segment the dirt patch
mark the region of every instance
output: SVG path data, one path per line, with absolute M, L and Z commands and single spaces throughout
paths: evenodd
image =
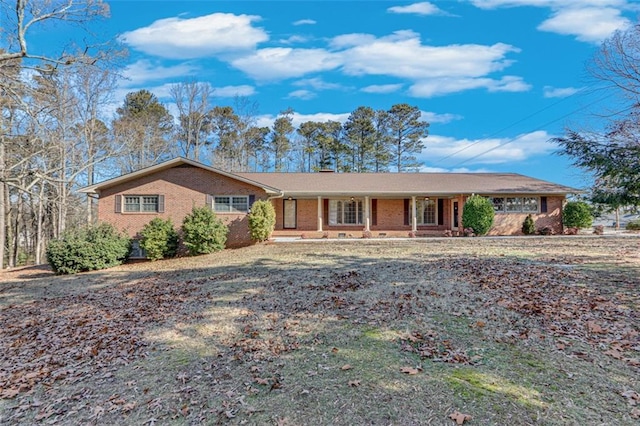
M 17 275 L 2 282 L 0 323 L 0 419 L 2 423 L 103 424 L 453 424 L 452 413 L 472 416 L 471 424 L 568 424 L 600 423 L 635 424 L 638 411 L 640 332 L 638 238 L 455 239 L 278 244 L 227 251 L 209 256 L 130 265 L 73 277 L 39 276 L 25 281 Z

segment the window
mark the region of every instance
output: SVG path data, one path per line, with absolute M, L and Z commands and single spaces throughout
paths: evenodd
M 132 196 L 126 195 L 124 198 L 124 212 L 159 212 L 159 195 Z
M 539 210 L 539 197 L 491 197 L 490 199 L 496 213 L 537 213 Z
M 249 196 L 213 196 L 213 211 L 221 213 L 247 213 L 249 209 Z
M 362 200 L 329 200 L 329 225 L 359 225 L 363 223 L 363 204 Z
M 416 205 L 417 225 L 436 225 L 436 200 L 430 199 L 426 200 L 418 199 L 416 201 Z

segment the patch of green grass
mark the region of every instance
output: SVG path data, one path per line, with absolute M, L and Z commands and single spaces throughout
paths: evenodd
M 515 383 L 506 378 L 491 373 L 481 372 L 476 369 L 463 367 L 454 370 L 446 380 L 453 388 L 469 397 L 479 397 L 492 396 L 507 397 L 528 408 L 546 408 L 547 404 L 543 401 L 540 393 L 531 387 Z

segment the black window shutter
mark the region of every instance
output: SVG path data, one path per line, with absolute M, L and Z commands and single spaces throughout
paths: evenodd
M 249 203 L 248 207 L 249 207 L 250 210 L 252 206 L 255 201 L 255 195 L 249 195 L 248 199 Z
M 548 197 L 544 196 L 540 198 L 540 209 L 541 213 L 547 213 L 547 198 Z
M 410 210 L 409 212 L 410 204 L 410 199 L 404 199 L 404 225 L 409 225 L 410 223 Z
M 444 223 L 444 200 L 442 199 L 438 199 L 438 225 L 443 225 Z
M 165 209 L 165 200 L 164 195 L 158 195 L 158 212 L 160 213 L 164 213 Z
M 323 219 L 324 225 L 328 225 L 329 223 L 329 200 L 327 199 L 323 199 Z
M 373 226 L 377 226 L 377 199 L 372 199 L 371 202 L 371 225 Z
M 122 209 L 122 195 L 116 195 L 115 198 L 115 213 L 121 213 Z

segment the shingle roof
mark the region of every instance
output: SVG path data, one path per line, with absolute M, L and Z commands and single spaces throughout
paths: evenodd
M 513 173 L 235 173 L 236 175 L 280 189 L 287 195 L 305 196 L 320 195 L 365 195 L 390 196 L 402 194 L 409 195 L 445 195 L 468 194 L 564 194 L 580 192 L 581 190 Z
M 79 192 L 98 193 L 102 189 L 159 171 L 185 164 L 201 168 L 260 187 L 270 194 L 290 196 L 341 196 L 364 195 L 377 196 L 422 195 L 443 196 L 463 194 L 519 194 L 558 195 L 581 192 L 577 189 L 513 173 L 326 173 L 231 173 L 185 158 L 180 157 L 96 184 L 82 188 Z

